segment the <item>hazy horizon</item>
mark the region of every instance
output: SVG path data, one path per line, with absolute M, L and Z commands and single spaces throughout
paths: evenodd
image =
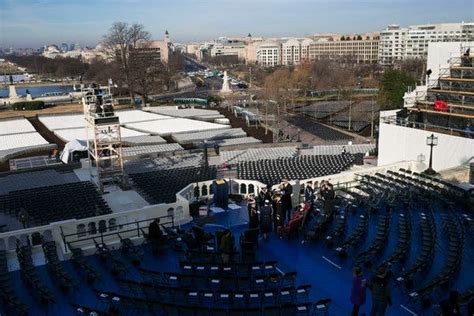
M 0 0 L 0 47 L 40 47 L 45 44 L 78 43 L 84 46 L 95 46 L 115 21 L 143 24 L 147 30 L 151 32 L 154 39 L 162 39 L 165 30 L 169 30 L 172 41 L 179 42 L 188 42 L 210 40 L 220 36 L 245 36 L 249 33 L 255 36 L 303 36 L 318 33 L 360 33 L 382 31 L 388 24 L 397 24 L 404 26 L 415 24 L 469 22 L 474 20 L 474 0 L 453 0 L 448 2 L 439 0 L 420 0 L 416 1 L 402 0 L 273 0 L 242 0 L 238 1 L 222 0 L 183 0 L 177 1 L 161 0 L 157 1 L 147 0 L 84 0 L 80 2 L 61 0 Z

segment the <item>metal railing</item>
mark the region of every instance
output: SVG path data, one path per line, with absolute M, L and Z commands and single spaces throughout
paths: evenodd
M 427 123 L 422 123 L 411 120 L 407 118 L 402 119 L 395 116 L 389 116 L 383 117 L 381 119 L 383 123 L 400 126 L 411 128 L 419 129 L 437 132 L 452 135 L 469 138 L 474 138 L 474 132 L 472 131 L 463 130 L 444 126 Z
M 87 241 L 92 241 L 98 238 L 104 243 L 104 238 L 111 236 L 125 235 L 129 238 L 132 237 L 141 237 L 143 228 L 147 227 L 147 225 L 156 219 L 160 219 L 160 225 L 165 226 L 175 227 L 174 220 L 174 215 L 167 215 L 158 217 L 142 220 L 105 227 L 100 227 L 100 222 L 98 227 L 91 229 L 69 234 L 64 234 L 61 228 L 61 235 L 65 248 L 65 252 L 67 252 L 69 247 L 76 243 Z M 124 226 L 130 226 L 130 229 L 123 229 Z M 168 219 L 168 221 L 162 221 L 162 219 Z M 76 237 L 71 241 L 70 237 Z

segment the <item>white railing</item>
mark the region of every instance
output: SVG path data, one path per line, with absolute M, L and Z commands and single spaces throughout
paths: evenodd
M 115 233 L 119 233 L 122 238 L 136 236 L 135 232 L 130 231 L 129 223 L 140 222 L 144 223 L 137 228 L 147 228 L 148 224 L 145 220 L 168 216 L 173 216 L 173 225 L 181 225 L 190 222 L 192 219 L 189 214 L 189 203 L 178 198 L 176 202 L 172 203 L 152 205 L 139 209 L 82 219 L 72 219 L 43 226 L 29 228 L 10 232 L 0 233 L 0 249 L 3 248 L 10 252 L 15 251 L 17 239 L 27 242 L 33 243 L 33 247 L 42 247 L 34 242 L 36 238 L 44 235 L 48 235 L 58 243 L 64 254 L 69 252 L 66 246 L 64 236 L 73 236 L 67 239 L 67 243 L 73 243 L 75 247 L 80 247 L 85 249 L 94 248 L 92 237 L 100 237 L 105 232 L 114 232 L 103 241 L 107 243 L 119 243 L 119 238 Z
M 94 238 L 97 242 L 103 242 L 113 247 L 120 244 L 120 237 L 136 240 L 143 238 L 141 229 L 147 230 L 149 221 L 155 218 L 160 217 L 167 219 L 165 223 L 177 226 L 190 222 L 192 219 L 189 213 L 189 203 L 195 200 L 195 189 L 199 191 L 199 198 L 212 198 L 211 187 L 214 180 L 191 183 L 176 194 L 176 202 L 172 203 L 147 206 L 140 209 L 116 213 L 78 220 L 74 219 L 10 232 L 0 233 L 0 248 L 6 249 L 9 256 L 13 258 L 16 247 L 17 240 L 33 242 L 33 252 L 38 253 L 42 252 L 40 243 L 34 243 L 42 236 L 47 236 L 58 243 L 58 250 L 62 252 L 62 257 L 66 258 L 70 256 L 69 244 L 74 247 L 81 248 L 87 253 L 95 252 Z M 385 172 L 389 170 L 397 171 L 401 168 L 418 172 L 427 168 L 424 164 L 413 161 L 405 161 L 389 165 L 357 170 L 346 171 L 338 174 L 301 180 L 294 180 L 289 182 L 294 186 L 293 190 L 296 194 L 307 181 L 318 182 L 328 179 L 336 188 L 345 188 L 357 185 L 360 175 L 373 175 L 378 172 Z M 234 179 L 227 179 L 230 193 L 246 196 L 252 193 L 257 195 L 266 185 L 258 181 Z M 299 203 L 300 195 L 294 194 L 294 203 Z

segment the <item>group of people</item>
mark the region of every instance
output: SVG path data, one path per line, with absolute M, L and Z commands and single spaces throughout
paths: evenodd
M 303 226 L 305 222 L 314 212 L 315 201 L 319 200 L 324 204 L 323 212 L 334 205 L 335 192 L 332 184 L 328 181 L 316 182 L 308 181 L 304 188 L 304 202 L 293 208 L 293 188 L 287 179 L 283 179 L 277 189 L 271 191 L 270 187 L 263 187 L 257 196 L 250 196 L 248 206 L 249 228 L 260 228 L 262 234 L 266 241 L 270 233 L 274 231 L 281 235 L 285 234 L 290 235 L 297 232 L 299 228 Z
M 372 305 L 369 316 L 383 316 L 388 306 L 392 306 L 391 294 L 389 284 L 391 273 L 385 266 L 382 266 L 369 281 L 364 278 L 361 267 L 354 267 L 353 280 L 350 299 L 353 306 L 351 316 L 355 316 L 359 315 L 360 307 L 366 303 L 366 289 L 370 289 L 372 296 Z

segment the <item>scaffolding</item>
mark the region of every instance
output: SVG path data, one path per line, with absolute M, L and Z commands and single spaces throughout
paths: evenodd
M 102 192 L 106 184 L 117 184 L 121 186 L 125 185 L 125 180 L 123 171 L 122 144 L 119 119 L 114 112 L 111 90 L 110 85 L 102 87 L 93 87 L 82 89 L 82 98 L 86 129 L 86 135 L 91 178 Z

